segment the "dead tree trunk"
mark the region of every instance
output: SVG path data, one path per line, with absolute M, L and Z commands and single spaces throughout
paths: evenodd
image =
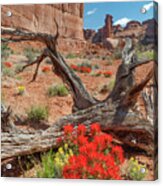
M 109 131 L 113 133 L 115 137 L 116 137 L 125 144 L 142 149 L 148 152 L 152 151 L 154 147 L 155 130 L 152 124 L 147 120 L 143 119 L 140 115 L 140 113 L 132 111 L 132 108 L 136 102 L 136 99 L 143 89 L 153 76 L 154 71 L 153 68 L 149 72 L 146 77 L 143 78 L 141 83 L 137 84 L 134 79 L 135 78 L 134 73 L 135 69 L 139 66 L 149 62 L 154 59 L 146 59 L 142 61 L 137 61 L 136 57 L 135 57 L 131 39 L 126 39 L 126 45 L 123 51 L 123 60 L 117 72 L 115 85 L 110 95 L 104 100 L 100 102 L 91 96 L 87 91 L 80 79 L 66 63 L 64 59 L 58 51 L 56 46 L 58 35 L 58 28 L 57 31 L 57 35 L 53 36 L 45 34 L 27 32 L 19 30 L 9 29 L 2 28 L 2 34 L 12 36 L 5 40 L 9 40 L 17 42 L 24 40 L 29 40 L 40 41 L 46 44 L 47 47 L 41 56 L 34 62 L 23 67 L 22 71 L 29 66 L 36 64 L 36 69 L 32 81 L 36 79 L 39 67 L 43 59 L 48 56 L 51 59 L 54 73 L 61 77 L 70 89 L 73 97 L 74 105 L 73 114 L 63 117 L 52 126 L 44 131 L 39 131 L 33 132 L 27 131 L 23 131 L 19 129 L 12 131 L 7 131 L 3 130 L 2 135 L 2 160 L 14 156 L 30 154 L 36 152 L 40 152 L 57 146 L 57 141 L 58 137 L 62 136 L 62 127 L 68 123 L 73 123 L 76 127 L 79 123 L 83 123 L 87 126 L 88 130 L 91 123 L 95 122 L 99 122 L 103 131 Z M 3 121 L 1 125 L 4 125 Z

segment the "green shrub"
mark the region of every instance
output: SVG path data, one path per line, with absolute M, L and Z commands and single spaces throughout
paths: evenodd
M 55 96 L 66 96 L 70 93 L 69 92 L 65 85 L 63 84 L 59 84 L 61 85 L 54 85 L 48 88 L 47 92 L 48 96 L 52 97 Z
M 45 63 L 50 64 L 52 64 L 52 62 L 50 58 L 49 57 L 45 59 Z
M 2 61 L 8 60 L 7 59 L 10 55 L 11 54 L 14 52 L 11 50 L 12 49 L 8 47 L 8 44 L 1 42 L 1 57 Z
M 106 58 L 108 62 L 107 61 L 107 65 L 113 65 L 113 58 L 110 56 L 109 56 Z
M 121 59 L 122 57 L 122 50 L 120 48 L 116 48 L 114 51 L 113 56 L 114 59 Z
M 55 154 L 52 150 L 47 153 L 42 155 L 41 158 L 41 167 L 38 171 L 37 169 L 37 177 L 42 178 L 53 178 L 55 177 L 54 166 L 54 160 Z
M 77 66 L 82 67 L 84 67 L 82 66 L 87 67 L 92 69 L 92 66 L 89 61 L 85 61 L 83 62 Z
M 34 61 L 39 54 L 40 52 L 37 50 L 31 47 L 28 47 L 24 49 L 24 54 L 28 60 L 30 62 Z
M 136 161 L 133 157 L 131 158 L 130 158 L 128 166 L 127 174 L 129 175 L 127 175 L 129 179 L 133 180 L 137 180 L 139 181 L 144 179 L 147 174 L 147 170 L 146 166 L 142 165 L 143 164 L 138 163 L 137 159 Z
M 30 110 L 27 112 L 28 118 L 30 120 L 32 120 L 38 122 L 42 120 L 46 120 L 48 117 L 48 108 L 44 106 L 32 106 Z
M 112 91 L 115 84 L 115 79 L 111 79 L 109 83 L 110 84 L 105 84 L 100 88 L 99 92 L 102 93 L 108 93 L 108 91 Z
M 3 76 L 14 77 L 15 75 L 14 71 L 10 68 L 4 67 L 3 65 L 2 70 L 2 74 Z
M 21 64 L 16 64 L 15 67 L 15 72 L 17 73 L 21 71 L 23 67 L 23 65 Z
M 115 79 L 111 79 L 109 83 L 108 88 L 110 91 L 112 90 L 115 84 Z
M 65 144 L 58 148 L 57 152 L 55 152 L 51 150 L 47 153 L 44 153 L 41 157 L 41 167 L 38 171 L 37 169 L 37 177 L 42 178 L 61 178 L 62 176 L 62 172 L 63 168 L 68 162 L 69 157 L 73 155 L 73 151 L 66 142 Z
M 93 69 L 99 69 L 99 65 L 97 64 L 96 63 L 93 67 Z
M 136 52 L 138 59 L 145 58 L 150 59 L 153 60 L 151 59 L 156 60 L 157 58 L 157 56 L 155 51 L 153 50 L 148 50 L 143 52 L 139 51 Z
M 68 59 L 72 59 L 77 58 L 77 55 L 75 54 L 70 53 L 66 55 L 67 60 Z

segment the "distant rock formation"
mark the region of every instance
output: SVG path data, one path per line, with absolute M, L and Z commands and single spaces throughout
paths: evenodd
M 157 35 L 156 37 L 157 29 L 156 31 L 157 25 L 157 24 L 155 20 L 154 19 L 148 20 L 142 23 L 141 23 L 138 21 L 133 20 L 127 23 L 127 24 L 124 28 L 120 25 L 114 25 L 113 27 L 113 20 L 112 22 L 113 17 L 110 15 L 106 15 L 105 21 L 105 25 L 96 32 L 94 30 L 90 30 L 88 29 L 84 31 L 85 40 L 90 41 L 93 43 L 102 43 L 104 47 L 108 48 L 109 49 L 113 49 L 117 47 L 121 42 L 122 39 L 128 37 L 132 38 L 136 41 L 144 40 L 142 41 L 145 43 L 155 43 L 153 42 L 157 40 Z
M 158 24 L 155 19 L 152 19 L 145 21 L 142 23 L 146 30 L 144 37 L 142 41 L 144 44 L 148 44 L 153 43 L 156 45 L 158 44 L 158 34 L 157 36 L 158 30 Z

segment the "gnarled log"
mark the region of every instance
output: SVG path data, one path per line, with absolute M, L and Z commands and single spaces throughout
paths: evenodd
M 85 88 L 80 79 L 66 63 L 65 60 L 57 50 L 56 44 L 57 42 L 58 33 L 54 36 L 38 33 L 31 33 L 26 31 L 2 28 L 2 34 L 11 35 L 8 39 L 13 41 L 28 40 L 40 41 L 46 44 L 47 47 L 41 56 L 34 62 L 30 65 L 36 64 L 36 70 L 33 79 L 34 81 L 36 78 L 38 69 L 42 59 L 48 56 L 51 59 L 54 73 L 57 73 L 69 87 L 72 93 L 74 103 L 75 113 L 62 118 L 53 125 L 44 131 L 38 131 L 34 132 L 28 131 L 16 130 L 12 132 L 2 132 L 2 159 L 4 159 L 15 156 L 29 154 L 46 150 L 57 146 L 57 139 L 63 135 L 62 128 L 68 123 L 72 123 L 76 126 L 80 123 L 84 123 L 89 130 L 90 123 L 99 122 L 103 131 L 110 131 L 125 144 L 145 150 L 148 152 L 152 151 L 154 148 L 155 131 L 153 126 L 149 121 L 142 118 L 139 113 L 131 111 L 132 106 L 137 102 L 135 98 L 137 94 L 139 94 L 152 77 L 153 72 L 151 72 L 143 79 L 141 83 L 137 84 L 134 79 L 134 70 L 136 68 L 144 63 L 152 61 L 149 59 L 140 63 L 135 56 L 131 39 L 126 39 L 126 45 L 123 51 L 123 61 L 117 72 L 115 85 L 111 94 L 106 99 L 101 102 L 92 97 Z

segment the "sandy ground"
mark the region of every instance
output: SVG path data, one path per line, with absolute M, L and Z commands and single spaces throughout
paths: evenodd
M 19 116 L 26 117 L 27 112 L 31 106 L 36 105 L 45 105 L 49 108 L 49 113 L 48 124 L 51 125 L 61 117 L 70 114 L 73 103 L 72 98 L 70 94 L 65 97 L 58 97 L 60 96 L 52 97 L 47 97 L 47 91 L 48 87 L 54 84 L 62 83 L 62 80 L 57 77 L 53 72 L 44 73 L 40 70 L 37 78 L 35 82 L 29 83 L 32 77 L 34 71 L 34 67 L 30 67 L 22 73 L 17 75 L 13 78 L 8 78 L 2 79 L 2 92 L 3 100 L 6 105 L 10 105 L 13 111 Z M 107 96 L 109 92 L 104 94 L 100 93 L 99 91 L 103 85 L 107 85 L 113 78 L 114 80 L 119 64 L 121 63 L 120 59 L 113 62 L 113 65 L 109 65 L 107 60 L 96 59 L 92 59 L 91 62 L 92 65 L 98 64 L 100 69 L 108 70 L 112 71 L 113 75 L 111 78 L 107 78 L 100 76 L 98 77 L 92 76 L 89 74 L 77 73 L 88 90 L 88 91 L 98 99 L 102 100 Z M 141 162 L 146 164 L 149 170 L 147 175 L 146 180 L 151 180 L 153 177 L 153 162 L 150 158 L 143 155 L 135 155 L 136 158 Z M 151 67 L 150 63 L 142 68 L 138 68 L 137 72 L 137 77 L 136 81 L 142 81 L 143 76 L 148 73 Z M 26 123 L 19 127 L 38 129 L 44 129 L 49 126 L 39 124 L 33 125 L 30 123 Z M 7 60 L 13 62 L 13 64 L 21 63 L 24 59 L 23 56 L 17 55 L 13 55 Z M 24 85 L 26 89 L 24 96 L 16 95 L 18 85 Z M 87 59 L 81 59 L 77 58 L 75 59 L 68 59 L 67 62 L 69 64 L 80 64 Z M 31 169 L 31 170 L 26 172 L 26 177 L 31 177 L 35 170 Z M 143 111 L 143 103 L 141 99 L 138 100 Z

